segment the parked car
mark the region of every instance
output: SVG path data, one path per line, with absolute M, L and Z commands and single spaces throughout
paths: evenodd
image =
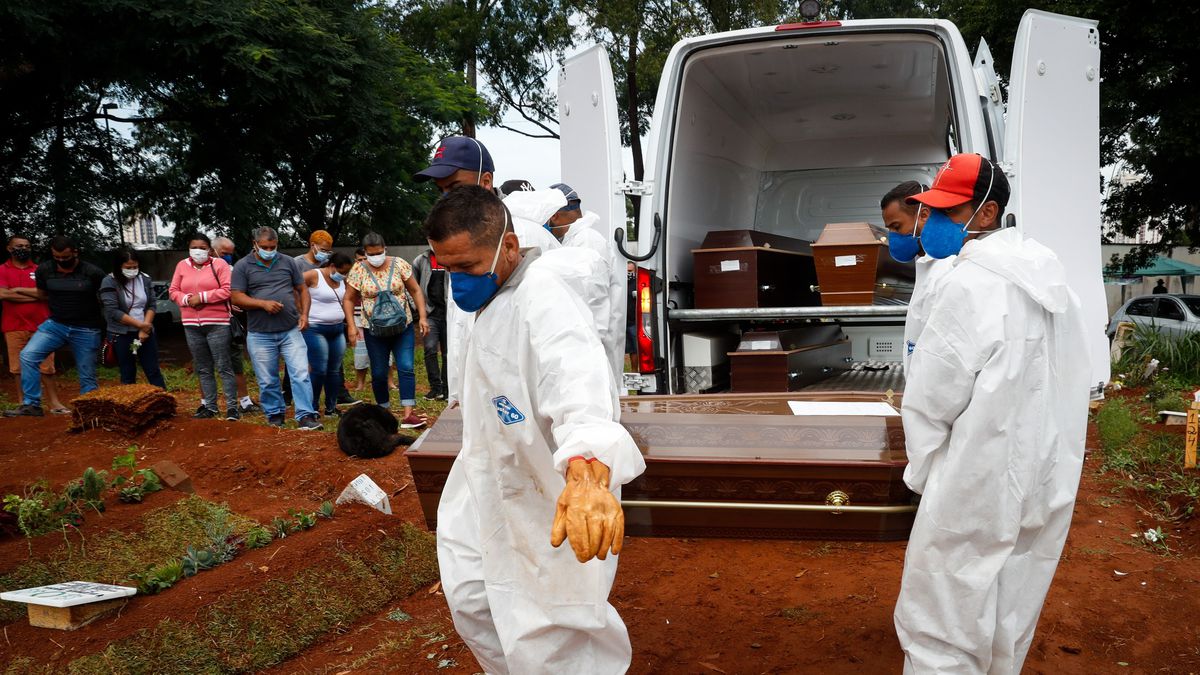
M 1135 297 L 1122 306 L 1114 315 L 1107 331 L 1109 338 L 1113 336 L 1119 323 L 1128 322 L 1155 327 L 1159 332 L 1179 336 L 1200 331 L 1200 295 L 1166 294 L 1158 294 Z
M 152 289 L 155 295 L 156 304 L 155 309 L 156 315 L 156 319 L 165 322 L 169 322 L 176 325 L 181 324 L 181 312 L 179 306 L 169 298 L 169 282 L 165 281 L 152 281 Z

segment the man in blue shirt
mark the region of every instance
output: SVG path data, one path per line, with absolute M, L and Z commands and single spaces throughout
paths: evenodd
M 286 408 L 278 373 L 278 362 L 281 355 L 290 377 L 297 425 L 300 430 L 318 430 L 323 428 L 313 407 L 307 350 L 300 331 L 306 327 L 309 297 L 301 272 L 294 259 L 278 252 L 278 234 L 270 226 L 255 229 L 255 251 L 238 261 L 234 267 L 231 282 L 232 302 L 247 312 L 247 347 L 260 387 L 261 403 L 270 424 L 279 428 L 284 425 Z

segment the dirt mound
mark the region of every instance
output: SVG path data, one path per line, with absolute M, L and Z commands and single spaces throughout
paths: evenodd
M 175 415 L 177 406 L 176 398 L 161 389 L 147 384 L 134 384 L 100 388 L 73 400 L 73 431 L 100 428 L 130 435 L 136 434 L 162 420 Z

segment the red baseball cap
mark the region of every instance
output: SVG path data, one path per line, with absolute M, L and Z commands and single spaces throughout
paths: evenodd
M 973 200 L 983 200 L 999 173 L 991 161 L 976 153 L 965 153 L 953 156 L 945 163 L 936 176 L 930 189 L 906 198 L 907 203 L 921 203 L 932 208 L 943 209 L 954 207 Z

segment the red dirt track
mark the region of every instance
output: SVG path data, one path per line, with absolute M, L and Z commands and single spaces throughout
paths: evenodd
M 628 538 L 612 600 L 629 626 L 634 649 L 633 673 L 899 673 L 903 660 L 890 617 L 899 587 L 905 544 Z M 187 580 L 157 596 L 135 598 L 120 614 L 71 633 L 31 628 L 22 621 L 6 624 L 0 643 L 0 664 L 25 655 L 60 666 L 165 618 L 190 619 L 222 593 L 285 576 L 335 554 L 339 546 L 362 546 L 406 520 L 424 525 L 406 460 L 399 453 L 377 460 L 351 460 L 338 451 L 333 434 L 277 430 L 253 424 L 193 420 L 182 415 L 131 441 L 101 430 L 69 435 L 66 418 L 0 420 L 0 494 L 15 492 L 43 477 L 56 489 L 89 466 L 104 468 L 131 443 L 139 445 L 139 466 L 170 458 L 191 475 L 197 494 L 264 523 L 292 508 L 311 510 L 336 495 L 355 476 L 366 471 L 391 496 L 394 518 L 361 507 L 340 508 L 333 520 Z M 1194 521 L 1182 529 L 1155 520 L 1097 474 L 1098 460 L 1088 459 L 1070 538 L 1043 613 L 1025 673 L 1200 673 L 1200 530 Z M 442 595 L 427 588 L 379 614 L 345 626 L 270 673 L 474 673 L 479 668 L 453 631 Z M 181 495 L 165 490 L 138 506 L 115 504 L 102 516 L 89 515 L 82 530 L 88 534 L 131 527 L 146 509 L 167 504 Z M 1174 555 L 1163 556 L 1137 544 L 1131 534 L 1160 525 L 1169 532 Z M 0 539 L 0 574 L 26 561 L 30 550 L 23 538 Z M 35 556 L 61 546 L 62 536 L 48 535 L 32 542 Z M 398 623 L 386 617 L 397 606 L 412 615 L 412 622 Z M 439 669 L 436 664 L 449 658 L 456 664 Z

